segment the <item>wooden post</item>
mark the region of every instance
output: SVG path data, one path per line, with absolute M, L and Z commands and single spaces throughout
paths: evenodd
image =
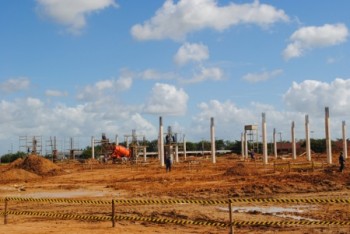
M 112 227 L 115 227 L 115 201 L 116 200 L 112 199 Z
M 232 234 L 234 233 L 233 225 L 233 221 L 232 208 L 232 204 L 230 200 L 229 202 L 229 215 L 230 225 L 230 229 L 229 233 Z
M 7 213 L 8 201 L 7 197 L 5 197 L 5 201 L 4 216 L 4 225 L 8 224 L 7 223 L 7 218 L 8 214 Z

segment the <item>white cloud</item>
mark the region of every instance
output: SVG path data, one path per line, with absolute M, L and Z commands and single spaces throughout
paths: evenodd
M 36 0 L 38 7 L 39 12 L 53 20 L 63 25 L 67 26 L 69 31 L 73 33 L 79 33 L 86 25 L 86 16 L 94 12 L 99 11 L 112 6 L 117 7 L 116 1 L 112 0 Z
M 243 76 L 243 79 L 249 82 L 254 83 L 268 80 L 277 76 L 281 75 L 283 72 L 283 70 L 279 69 L 278 69 L 270 72 L 266 71 L 259 73 L 249 73 Z
M 175 2 L 172 0 L 166 0 L 163 6 L 156 12 L 155 16 L 141 24 L 134 25 L 131 30 L 133 37 L 139 40 L 149 40 L 154 39 L 159 40 L 169 38 L 175 40 L 183 40 L 186 36 L 189 33 L 207 28 L 222 31 L 232 26 L 240 24 L 254 24 L 265 27 L 280 21 L 288 21 L 289 19 L 283 10 L 279 10 L 270 5 L 262 4 L 257 0 L 252 3 L 238 4 L 231 3 L 225 6 L 218 6 L 217 0 L 182 0 Z
M 30 85 L 30 81 L 28 78 L 24 77 L 21 77 L 17 78 L 9 79 L 1 83 L 0 84 L 0 90 L 6 92 L 6 93 L 10 93 L 18 91 L 27 89 Z
M 82 91 L 78 93 L 77 98 L 80 100 L 90 101 L 105 97 L 109 95 L 113 96 L 119 92 L 121 92 L 127 90 L 132 86 L 132 82 L 133 80 L 131 76 L 125 74 L 123 75 L 117 79 L 112 79 L 99 81 L 92 85 L 88 85 L 84 87 Z
M 142 79 L 147 80 L 169 80 L 179 78 L 177 77 L 179 76 L 172 72 L 161 72 L 154 69 L 147 69 L 141 72 L 140 72 L 138 76 Z
M 193 135 L 200 139 L 200 137 L 206 136 L 208 141 L 210 138 L 210 118 L 214 117 L 216 138 L 220 139 L 239 140 L 244 130 L 245 125 L 258 125 L 259 136 L 253 136 L 258 137 L 261 142 L 262 117 L 262 113 L 266 114 L 267 135 L 268 141 L 272 140 L 273 134 L 273 129 L 276 128 L 279 132 L 283 133 L 283 140 L 290 140 L 290 134 L 291 122 L 295 120 L 296 126 L 296 138 L 301 139 L 305 138 L 304 122 L 305 114 L 297 112 L 289 112 L 281 110 L 276 110 L 273 106 L 261 103 L 254 102 L 246 106 L 240 107 L 233 102 L 229 100 L 222 102 L 218 100 L 211 100 L 208 102 L 201 102 L 198 107 L 200 111 L 198 114 L 193 117 L 192 125 L 190 128 Z M 321 136 L 323 128 L 324 125 L 319 125 L 320 121 L 322 124 L 322 118 L 314 118 L 312 115 L 311 119 L 313 130 L 317 130 Z M 322 126 L 320 130 L 319 130 L 314 126 Z
M 182 115 L 186 113 L 188 97 L 187 93 L 182 89 L 178 89 L 174 86 L 167 84 L 156 83 L 153 88 L 150 96 L 144 108 L 144 112 L 153 114 L 176 115 Z
M 86 103 L 82 105 L 67 106 L 62 104 L 56 105 L 46 103 L 36 98 L 29 97 L 18 99 L 11 101 L 0 101 L 0 126 L 1 130 L 0 135 L 0 155 L 7 151 L 10 142 L 17 144 L 19 136 L 43 136 L 43 147 L 45 141 L 50 136 L 57 136 L 57 139 L 63 144 L 64 138 L 77 137 L 84 138 L 84 142 L 80 142 L 83 149 L 90 144 L 90 136 L 100 136 L 102 132 L 110 136 L 130 134 L 132 129 L 136 129 L 139 134 L 145 134 L 147 139 L 155 139 L 157 135 L 155 127 L 147 120 L 137 112 L 141 109 L 135 111 L 134 107 L 126 105 L 111 105 L 111 103 L 101 103 L 98 108 L 94 109 L 89 108 L 92 103 Z M 67 144 L 65 148 L 59 148 L 59 150 L 67 150 Z M 19 147 L 14 147 L 16 151 Z
M 179 49 L 174 57 L 174 60 L 176 64 L 180 65 L 184 65 L 191 61 L 196 62 L 200 62 L 209 58 L 209 52 L 208 47 L 202 44 L 192 43 L 184 43 Z
M 307 113 L 316 113 L 323 116 L 325 106 L 329 106 L 331 110 L 334 115 L 348 115 L 348 111 L 350 107 L 350 94 L 348 90 L 350 89 L 350 79 L 344 79 L 337 78 L 333 82 L 329 83 L 313 80 L 306 80 L 300 83 L 294 82 L 292 86 L 284 95 L 284 101 L 291 110 L 296 111 Z
M 307 27 L 303 27 L 299 29 L 292 34 L 290 38 L 291 43 L 289 44 L 283 52 L 283 55 L 286 60 L 293 58 L 302 56 L 306 50 L 310 50 L 314 48 L 327 47 L 337 45 L 342 43 L 346 41 L 348 37 L 348 29 L 345 24 L 326 24 L 319 27 L 311 26 Z
M 116 89 L 116 90 L 120 91 L 124 91 L 130 89 L 132 85 L 133 81 L 132 77 L 130 76 L 124 76 L 126 75 L 122 76 L 118 79 L 115 81 Z
M 45 93 L 46 96 L 59 97 L 68 96 L 68 93 L 66 92 L 64 92 L 56 90 L 46 90 Z
M 224 74 L 222 70 L 220 68 L 216 67 L 207 68 L 205 67 L 200 67 L 200 71 L 195 74 L 194 74 L 193 78 L 185 80 L 186 79 L 183 79 L 179 80 L 183 83 L 197 83 L 202 82 L 208 80 L 219 81 L 223 79 L 224 78 Z

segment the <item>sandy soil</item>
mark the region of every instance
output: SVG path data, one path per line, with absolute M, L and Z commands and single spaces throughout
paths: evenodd
M 296 161 L 288 158 L 277 159 L 276 163 L 292 162 L 291 172 L 287 164 L 274 168 L 272 158 L 266 166 L 259 161 L 243 161 L 236 155 L 226 155 L 217 157 L 217 162 L 214 166 L 208 158 L 188 157 L 186 161 L 174 164 L 171 172 L 167 174 L 156 159 L 149 159 L 147 163 L 132 164 L 100 164 L 93 160 L 83 163 L 72 161 L 54 164 L 38 156 L 31 156 L 24 160 L 20 160 L 9 165 L 0 165 L 0 198 L 11 197 L 36 198 L 69 198 L 110 201 L 114 199 L 197 199 L 206 200 L 210 199 L 247 198 L 342 198 L 350 199 L 350 171 L 347 167 L 344 173 L 339 173 L 337 164 L 330 166 L 322 165 L 326 158 L 322 155 L 315 156 L 315 170 L 311 170 L 311 165 L 299 164 L 306 161 L 305 157 L 299 157 Z M 196 233 L 229 233 L 229 228 L 189 225 L 163 224 L 139 221 L 118 221 L 113 229 L 110 221 L 75 220 L 28 216 L 9 215 L 7 225 L 0 223 L 0 233 Z M 350 221 L 350 204 L 318 204 L 240 203 L 234 203 L 233 208 L 233 220 L 238 221 L 288 221 L 305 220 L 328 221 Z M 229 222 L 229 214 L 227 205 L 202 205 L 190 204 L 154 205 L 116 205 L 116 215 L 186 220 L 220 222 Z M 9 201 L 9 211 L 33 211 L 106 216 L 111 215 L 111 205 L 38 203 Z M 282 227 L 260 226 L 240 226 L 234 228 L 235 233 L 350 233 L 350 226 L 322 225 L 316 226 L 291 225 Z M 4 212 L 4 206 L 0 205 L 0 212 Z M 338 162 L 335 155 L 333 161 Z

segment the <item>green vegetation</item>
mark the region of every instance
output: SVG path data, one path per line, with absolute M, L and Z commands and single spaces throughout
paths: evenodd
M 27 154 L 23 152 L 19 152 L 19 151 L 15 153 L 9 153 L 1 156 L 1 163 L 10 163 L 14 161 L 19 158 L 24 158 Z

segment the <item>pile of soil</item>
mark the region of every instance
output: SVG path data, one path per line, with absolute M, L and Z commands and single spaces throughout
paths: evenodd
M 245 176 L 255 174 L 257 174 L 249 168 L 248 168 L 242 163 L 238 163 L 232 167 L 227 168 L 223 175 L 226 176 Z
M 101 162 L 95 159 L 88 159 L 83 162 L 86 164 L 90 164 L 88 165 L 95 164 L 93 165 L 97 164 L 101 164 L 99 163 Z
M 21 181 L 25 182 L 28 180 L 38 179 L 42 178 L 40 176 L 22 169 L 12 169 L 1 173 L 0 176 L 0 181 L 3 182 L 8 182 Z
M 63 170 L 58 166 L 49 160 L 43 157 L 35 155 L 30 155 L 24 159 L 18 159 L 9 165 L 9 169 L 22 169 L 36 174 L 37 175 L 43 176 L 54 175 L 60 174 Z

